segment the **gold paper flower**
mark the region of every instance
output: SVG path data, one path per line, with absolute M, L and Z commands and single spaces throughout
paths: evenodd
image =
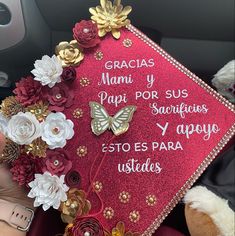
M 103 232 L 105 233 L 105 236 L 140 236 L 140 234 L 139 233 L 135 233 L 129 232 L 131 231 L 126 232 L 125 224 L 122 222 L 118 222 L 115 228 L 113 228 L 111 233 L 107 231 Z
M 72 223 L 71 223 L 67 225 L 65 229 L 65 231 L 63 235 L 61 233 L 61 236 L 73 236 L 71 232 L 71 228 L 75 225 Z M 60 234 L 57 235 L 60 236 Z
M 56 46 L 56 54 L 58 59 L 61 60 L 62 64 L 63 67 L 72 66 L 78 65 L 84 58 L 84 55 L 78 45 L 76 40 L 72 40 L 71 42 L 64 42 L 58 43 L 60 44 Z
M 25 151 L 27 154 L 31 154 L 35 157 L 41 157 L 45 158 L 46 157 L 46 153 L 48 146 L 41 138 L 39 138 L 35 140 L 30 144 L 25 146 Z
M 3 151 L 2 155 L 0 155 L 0 163 L 7 162 L 9 163 L 13 161 L 19 157 L 20 153 L 20 146 L 9 139 L 6 139 L 6 144 Z
M 77 188 L 71 188 L 67 193 L 67 201 L 61 203 L 60 209 L 62 213 L 61 212 L 61 217 L 64 223 L 72 223 L 76 216 L 81 216 L 85 215 L 90 211 L 91 207 L 91 206 L 90 202 L 86 199 L 86 195 L 84 191 L 76 189 Z
M 26 110 L 27 111 L 28 111 L 35 115 L 37 119 L 41 122 L 45 120 L 49 113 L 48 106 L 49 105 L 44 104 L 41 100 L 40 102 L 33 105 L 27 107 Z
M 18 102 L 14 96 L 10 96 L 8 97 L 2 101 L 2 104 L 0 105 L 1 111 L 5 117 L 9 118 L 14 115 L 15 115 L 20 112 L 24 112 L 25 111 L 23 106 Z
M 90 13 L 92 14 L 91 18 L 95 23 L 96 21 L 99 31 L 98 33 L 100 37 L 101 37 L 105 36 L 108 32 L 111 32 L 114 38 L 119 39 L 120 37 L 120 28 L 121 28 L 129 24 L 130 24 L 130 20 L 126 18 L 131 11 L 133 9 L 129 6 L 123 7 L 121 4 L 121 0 L 114 0 L 114 1 L 113 5 L 111 1 L 104 0 L 100 0 L 100 4 L 101 6 L 94 7 L 89 9 Z

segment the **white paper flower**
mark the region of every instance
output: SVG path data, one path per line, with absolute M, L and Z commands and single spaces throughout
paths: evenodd
M 67 140 L 71 139 L 74 135 L 74 131 L 73 129 L 74 125 L 72 121 L 70 120 L 66 120 L 66 118 L 64 114 L 60 112 L 56 112 L 58 113 L 52 113 L 48 115 L 46 119 L 42 124 L 42 138 L 48 145 L 50 149 L 61 148 L 63 148 L 66 144 L 66 140 Z
M 51 88 L 57 83 L 61 82 L 61 77 L 60 77 L 63 71 L 62 65 L 59 59 L 54 55 L 51 57 L 44 55 L 41 60 L 36 60 L 36 62 L 34 64 L 35 69 L 34 69 L 31 71 L 34 76 L 35 76 L 34 80 L 39 81 L 43 86 L 47 85 Z
M 41 133 L 41 127 L 39 122 L 33 114 L 29 112 L 23 113 L 24 112 L 19 112 L 19 113 L 11 117 L 11 118 L 8 123 L 8 136 L 11 140 L 20 145 L 26 145 L 32 143 L 32 141 L 40 137 Z
M 69 189 L 69 188 L 64 182 L 65 175 L 62 175 L 59 177 L 55 175 L 51 175 L 48 171 L 43 174 L 35 174 L 35 179 L 31 182 L 28 184 L 31 189 L 28 195 L 28 197 L 33 198 L 35 198 L 34 205 L 34 207 L 38 207 L 38 206 L 42 205 L 43 210 L 45 211 L 52 207 L 55 209 L 59 209 L 61 202 L 67 201 L 67 197 L 66 193 Z
M 232 102 L 235 103 L 235 96 L 233 92 L 234 92 L 235 80 L 235 60 L 233 60 L 228 63 L 214 75 L 214 79 L 213 77 L 212 82 L 213 86 L 215 86 L 217 90 L 221 95 L 225 97 Z
M 6 136 L 7 136 L 7 132 L 8 128 L 7 129 L 8 121 L 2 113 L 0 111 L 0 133 L 1 133 Z

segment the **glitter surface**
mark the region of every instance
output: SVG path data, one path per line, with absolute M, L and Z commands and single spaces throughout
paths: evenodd
M 102 181 L 102 189 L 99 199 L 93 190 L 88 197 L 92 205 L 91 213 L 100 212 L 97 217 L 105 227 L 110 230 L 120 221 L 124 221 L 126 228 L 134 232 L 139 232 L 143 235 L 151 235 L 174 206 L 183 196 L 185 192 L 202 173 L 205 168 L 228 141 L 234 132 L 234 113 L 232 106 L 190 72 L 167 55 L 164 51 L 140 34 L 124 29 L 119 40 L 114 40 L 111 35 L 107 35 L 97 47 L 87 52 L 84 59 L 76 70 L 79 77 L 89 78 L 93 85 L 80 89 L 79 79 L 73 85 L 75 96 L 83 113 L 83 119 L 79 120 L 73 117 L 73 112 L 77 107 L 77 103 L 65 111 L 66 117 L 74 122 L 76 135 L 69 141 L 65 148 L 72 156 L 76 156 L 77 147 L 85 144 L 89 151 L 86 158 L 77 159 L 74 164 L 81 177 L 82 189 L 87 191 L 94 181 Z M 137 109 L 133 116 L 128 132 L 115 138 L 109 148 L 109 153 L 104 157 L 105 146 L 113 135 L 109 130 L 99 136 L 94 135 L 91 130 L 91 121 L 89 104 L 90 100 L 102 103 L 110 116 L 114 116 L 122 107 L 129 105 L 136 105 Z M 184 106 L 201 107 L 206 106 L 208 112 L 176 114 L 153 114 L 153 104 L 158 107 L 179 107 L 183 102 Z M 136 160 L 135 165 L 136 171 L 141 165 L 146 172 L 119 173 L 117 165 L 126 163 L 131 159 Z M 200 134 L 194 133 L 186 135 L 176 133 L 177 125 L 202 125 L 197 129 Z M 208 138 L 201 127 L 208 128 L 208 124 L 216 124 L 219 128 L 219 132 L 211 134 L 208 140 L 204 140 L 203 137 Z M 105 207 L 111 207 L 115 213 L 112 219 L 106 220 L 101 210 L 101 200 Z M 124 191 L 131 195 L 131 200 L 126 204 L 120 203 L 119 194 Z M 150 210 L 146 203 L 146 198 L 149 194 L 156 196 L 157 204 L 153 205 Z M 135 224 L 129 220 L 129 214 L 134 210 L 139 212 L 140 218 Z M 133 42 L 132 47 L 126 48 L 120 42 L 127 38 Z M 94 58 L 95 51 L 102 51 L 104 55 L 103 59 L 99 61 Z M 145 163 L 153 163 L 155 172 L 147 172 Z M 183 149 L 174 150 L 178 141 Z M 163 130 L 159 127 L 168 127 L 163 136 Z M 97 171 L 102 158 L 104 159 L 99 171 Z M 119 75 L 119 79 L 107 79 Z M 160 174 L 158 169 L 156 162 L 161 166 Z M 153 86 L 148 82 L 154 79 Z M 102 81 L 102 74 L 106 81 Z

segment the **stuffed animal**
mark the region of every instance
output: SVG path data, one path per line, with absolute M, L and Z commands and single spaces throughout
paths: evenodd
M 232 141 L 228 143 L 219 155 L 207 169 L 197 183 L 196 186 L 189 190 L 184 199 L 185 204 L 185 215 L 187 223 L 191 236 L 235 236 L 235 199 L 235 177 L 234 173 L 235 159 L 235 136 Z M 235 103 L 235 60 L 231 61 L 215 74 L 212 83 L 219 93 L 233 103 Z

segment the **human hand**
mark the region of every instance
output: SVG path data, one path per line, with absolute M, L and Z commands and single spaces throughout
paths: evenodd
M 17 203 L 30 208 L 33 208 L 33 200 L 27 197 L 27 190 L 23 188 L 16 182 L 12 181 L 12 176 L 9 170 L 9 166 L 6 164 L 0 164 L 0 199 L 6 200 L 12 202 Z M 5 145 L 5 140 L 4 136 L 0 133 L 0 155 L 1 155 Z
M 33 204 L 33 200 L 27 197 L 27 190 L 18 185 L 18 183 L 12 180 L 12 176 L 9 170 L 9 166 L 6 164 L 0 164 L 0 199 L 19 204 L 26 207 L 33 209 L 34 209 Z M 27 234 L 14 228 L 13 228 L 4 222 L 0 221 L 0 236 L 23 236 Z M 4 136 L 0 133 L 0 155 L 2 154 L 5 144 L 5 140 Z

